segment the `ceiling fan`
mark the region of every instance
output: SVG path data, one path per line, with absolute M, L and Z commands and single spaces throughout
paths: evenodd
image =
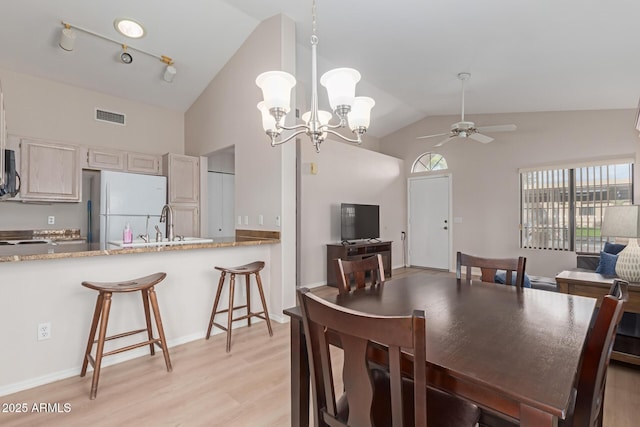
M 451 140 L 455 138 L 470 138 L 482 143 L 490 143 L 494 138 L 488 136 L 479 132 L 497 132 L 512 131 L 516 130 L 516 125 L 512 124 L 506 125 L 497 125 L 476 127 L 474 123 L 475 122 L 465 121 L 464 112 L 464 83 L 471 77 L 471 73 L 459 73 L 458 78 L 462 83 L 462 108 L 461 121 L 453 124 L 450 132 L 423 136 L 418 137 L 415 139 L 422 139 L 447 135 L 447 138 L 435 145 L 434 147 L 438 147 L 443 145 Z

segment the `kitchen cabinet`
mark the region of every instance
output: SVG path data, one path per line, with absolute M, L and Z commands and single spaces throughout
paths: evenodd
M 199 223 L 199 207 L 196 205 L 174 204 L 172 206 L 173 214 L 174 236 L 199 237 L 200 234 L 199 229 L 200 228 Z
M 87 155 L 87 164 L 90 169 L 104 170 L 125 171 L 125 152 L 116 150 L 112 150 L 100 148 L 89 148 Z
M 161 175 L 161 156 L 157 155 L 141 153 L 127 152 L 126 163 L 126 171 L 128 172 L 157 175 Z
M 168 153 L 163 158 L 163 170 L 168 179 L 168 199 L 171 204 L 178 203 L 199 204 L 200 182 L 200 161 L 199 157 L 195 157 Z
M 98 147 L 91 147 L 87 149 L 87 166 L 89 169 L 104 170 L 110 170 L 155 175 L 161 175 L 161 156 L 152 154 L 130 152 L 121 150 L 116 150 Z
M 81 180 L 80 151 L 78 146 L 52 142 L 22 139 L 20 144 L 21 160 L 20 168 L 22 181 L 21 193 L 21 199 L 33 201 L 81 202 Z
M 200 237 L 200 158 L 190 156 L 168 153 L 163 156 L 162 170 L 167 178 L 168 203 L 172 206 L 174 213 L 174 234 L 179 235 Z

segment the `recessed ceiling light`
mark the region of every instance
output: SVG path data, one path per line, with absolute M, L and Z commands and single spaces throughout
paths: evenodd
M 123 35 L 127 37 L 136 39 L 145 36 L 145 30 L 143 26 L 139 23 L 133 20 L 126 18 L 119 18 L 114 21 L 114 26 L 117 31 Z

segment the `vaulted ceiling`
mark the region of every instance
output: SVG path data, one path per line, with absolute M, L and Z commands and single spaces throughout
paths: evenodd
M 461 71 L 472 73 L 466 92 L 466 114 L 538 111 L 635 108 L 640 94 L 640 23 L 640 2 L 629 0 L 606 2 L 599 0 L 541 0 L 528 2 L 508 0 L 396 0 L 317 0 L 317 20 L 319 73 L 340 65 L 358 69 L 363 77 L 357 93 L 376 98 L 370 134 L 381 137 L 429 115 L 459 114 L 460 108 L 460 83 L 455 76 Z M 83 0 L 22 0 L 3 5 L 0 15 L 0 67 L 184 112 L 261 21 L 280 12 L 292 18 L 297 24 L 297 78 L 303 82 L 309 81 L 310 69 L 311 0 L 230 0 L 184 1 L 150 0 L 95 2 Z M 149 52 L 173 58 L 178 72 L 172 84 L 162 81 L 163 63 L 131 50 L 134 61 L 126 66 L 119 61 L 120 46 L 79 33 L 73 53 L 57 47 L 63 20 Z M 133 42 L 116 33 L 112 22 L 119 17 L 131 17 L 144 24 L 148 35 Z

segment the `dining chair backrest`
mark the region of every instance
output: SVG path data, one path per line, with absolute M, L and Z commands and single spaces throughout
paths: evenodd
M 525 274 L 526 258 L 524 257 L 501 259 L 483 258 L 457 252 L 456 275 L 458 279 L 462 279 L 462 271 L 464 266 L 465 272 L 465 279 L 472 279 L 472 268 L 480 268 L 481 272 L 481 280 L 484 282 L 494 282 L 497 270 L 506 270 L 505 280 L 505 284 L 509 285 L 513 284 L 521 288 L 523 287 Z M 516 273 L 515 283 L 513 283 L 513 273 Z
M 383 283 L 385 279 L 382 258 L 381 254 L 376 255 L 361 259 L 352 261 L 339 259 L 335 259 L 335 269 L 337 276 L 337 286 L 340 294 L 350 293 L 351 289 L 351 283 L 354 282 L 356 288 L 363 288 L 367 286 L 375 286 Z
M 425 327 L 425 311 L 415 310 L 411 316 L 376 316 L 340 307 L 324 300 L 304 289 L 298 291 L 308 351 L 313 400 L 317 407 L 315 425 L 365 427 L 372 426 L 372 403 L 374 399 L 374 382 L 366 355 L 371 342 L 386 346 L 388 350 L 389 373 L 391 420 L 387 425 L 399 427 L 403 424 L 403 399 L 412 393 L 403 392 L 401 373 L 401 348 L 411 351 L 415 360 L 426 360 Z M 426 363 L 413 363 L 413 404 L 416 427 L 426 427 L 427 411 Z M 340 400 L 336 400 L 330 344 L 338 339 L 344 352 L 343 372 L 344 394 Z M 343 410 L 345 397 L 348 411 Z
M 596 318 L 595 323 L 589 334 L 584 352 L 578 379 L 576 401 L 574 409 L 563 426 L 570 427 L 602 425 L 602 409 L 606 376 L 617 328 L 623 313 L 623 304 L 628 298 L 628 283 L 621 280 L 615 280 L 609 294 L 604 296 Z

